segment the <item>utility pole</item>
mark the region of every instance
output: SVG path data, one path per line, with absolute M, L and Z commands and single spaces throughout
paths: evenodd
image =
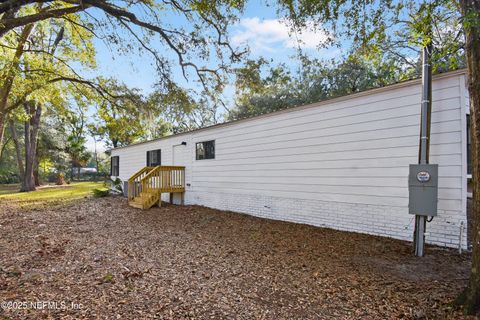
M 420 135 L 419 158 L 418 164 L 429 164 L 430 131 L 431 120 L 432 96 L 432 70 L 430 62 L 430 56 L 432 48 L 431 42 L 423 48 L 422 61 L 422 90 L 421 113 L 421 126 Z M 422 257 L 424 254 L 426 223 L 427 216 L 417 214 L 416 212 L 415 219 L 414 241 L 415 249 L 415 256 Z

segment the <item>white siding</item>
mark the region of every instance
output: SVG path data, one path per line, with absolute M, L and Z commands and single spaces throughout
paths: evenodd
M 271 218 L 412 240 L 413 217 L 408 214 L 408 165 L 417 162 L 419 132 L 421 89 L 419 80 L 308 106 L 214 127 L 113 151 L 113 155 L 120 155 L 120 178 L 126 179 L 145 164 L 145 151 L 162 148 L 162 164 L 171 164 L 172 146 L 187 141 L 187 181 L 190 185 L 186 193 L 186 203 L 197 204 Z M 465 122 L 465 80 L 463 74 L 457 72 L 434 78 L 433 86 L 433 103 L 430 163 L 439 163 L 439 215 L 428 227 L 427 242 L 449 246 L 457 246 L 460 223 L 465 222 L 466 171 Z M 195 142 L 215 140 L 215 159 L 195 161 Z

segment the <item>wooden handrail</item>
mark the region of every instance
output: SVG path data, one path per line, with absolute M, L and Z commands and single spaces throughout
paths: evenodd
M 139 195 L 141 191 L 140 187 L 141 185 L 141 181 L 145 175 L 149 173 L 155 167 L 146 166 L 148 167 L 144 167 L 138 171 L 128 179 L 128 199 L 132 201 L 135 197 Z
M 161 203 L 161 193 L 181 193 L 185 192 L 185 166 L 157 166 L 155 167 L 144 167 L 133 175 L 128 181 L 128 195 L 129 203 L 138 208 L 144 209 L 149 208 L 156 203 Z
M 138 171 L 128 179 L 128 200 L 130 201 L 141 195 L 142 192 L 158 192 L 159 194 L 173 192 L 185 192 L 185 166 L 157 166 L 155 167 L 144 167 Z
M 148 170 L 150 170 L 154 168 L 155 167 L 144 167 L 138 171 L 131 176 L 128 180 L 129 182 L 132 181 L 138 177 L 143 173 Z
M 185 166 L 158 166 L 153 169 L 146 175 L 141 179 L 142 190 L 147 191 L 154 190 L 160 193 L 165 192 L 177 192 L 181 190 L 183 191 L 185 187 Z

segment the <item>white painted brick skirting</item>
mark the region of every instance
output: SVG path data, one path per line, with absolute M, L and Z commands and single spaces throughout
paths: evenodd
M 220 193 L 216 193 L 188 191 L 185 198 L 186 204 L 200 205 L 217 209 L 243 213 L 259 217 L 305 224 L 339 230 L 389 237 L 408 241 L 413 241 L 413 216 L 408 214 L 408 208 L 383 205 L 360 204 L 302 199 L 256 195 Z M 426 239 L 427 243 L 448 247 L 458 248 L 461 222 L 466 226 L 466 221 L 458 218 L 462 216 L 456 212 L 439 211 L 438 215 L 432 222 L 428 223 Z M 462 248 L 467 248 L 465 227 L 462 239 Z

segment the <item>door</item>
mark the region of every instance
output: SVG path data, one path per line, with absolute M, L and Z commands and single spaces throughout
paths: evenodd
M 183 145 L 177 145 L 173 146 L 172 159 L 172 164 L 175 166 L 184 166 L 185 168 L 185 177 L 187 174 L 187 167 L 188 157 L 187 146 L 182 144 Z M 170 202 L 174 204 L 183 204 L 184 202 L 184 198 L 183 194 L 177 193 L 173 193 L 171 196 Z
M 184 166 L 186 167 L 187 160 L 186 155 L 187 151 L 187 147 L 184 145 L 174 145 L 176 146 L 173 146 L 172 158 L 173 156 L 172 163 L 175 166 Z

